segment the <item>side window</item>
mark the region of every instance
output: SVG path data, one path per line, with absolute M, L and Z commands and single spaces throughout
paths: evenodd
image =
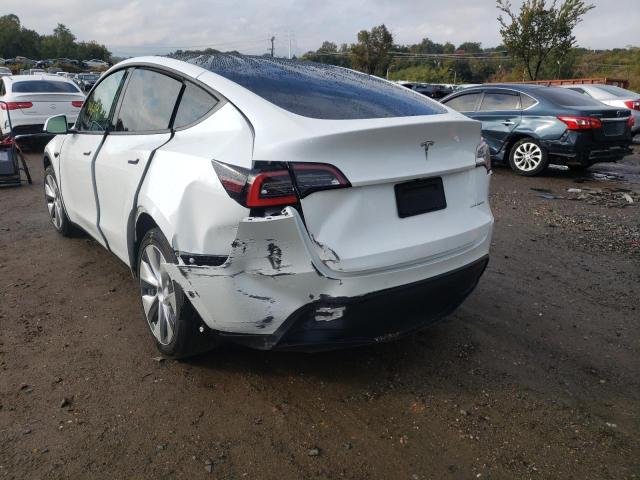
M 181 82 L 161 73 L 144 69 L 135 69 L 132 74 L 127 84 L 114 130 L 118 132 L 148 132 L 165 130 L 169 128 L 172 116 L 182 84 Z
M 470 112 L 474 111 L 478 101 L 481 94 L 479 93 L 470 93 L 461 95 L 452 99 L 446 103 L 447 106 L 457 111 L 462 112 Z
M 485 93 L 479 111 L 499 111 L 520 110 L 520 99 L 519 95 L 514 95 L 502 93 Z
M 528 108 L 532 106 L 536 103 L 536 100 L 528 95 L 522 93 L 520 94 L 521 100 L 521 105 L 523 110 Z
M 179 128 L 190 124 L 200 119 L 210 112 L 218 103 L 217 99 L 201 88 L 191 83 L 187 83 L 178 109 L 174 124 L 174 128 Z
M 90 96 L 85 102 L 84 107 L 77 121 L 76 128 L 80 131 L 103 132 L 107 130 L 113 104 L 116 97 L 122 80 L 125 75 L 125 70 L 120 70 L 105 78 L 95 89 Z

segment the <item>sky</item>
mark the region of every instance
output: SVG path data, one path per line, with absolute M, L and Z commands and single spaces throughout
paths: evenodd
M 358 31 L 383 23 L 393 32 L 395 43 L 403 44 L 418 43 L 424 36 L 441 43 L 449 41 L 457 45 L 466 41 L 480 41 L 485 48 L 500 44 L 495 0 L 273 0 L 267 1 L 211 0 L 1 0 L 0 15 L 11 13 L 18 15 L 24 26 L 42 34 L 50 33 L 58 23 L 65 23 L 80 40 L 95 40 L 106 45 L 117 56 L 128 56 L 166 53 L 177 49 L 213 47 L 222 50 L 236 50 L 248 54 L 261 54 L 267 51 L 270 36 L 275 36 L 275 53 L 279 56 L 287 56 L 291 38 L 292 53 L 298 55 L 318 48 L 325 39 L 339 44 L 355 42 Z M 592 49 L 604 49 L 631 45 L 640 46 L 640 0 L 589 0 L 596 8 L 587 14 L 575 31 L 578 45 Z M 522 0 L 511 0 L 518 7 Z

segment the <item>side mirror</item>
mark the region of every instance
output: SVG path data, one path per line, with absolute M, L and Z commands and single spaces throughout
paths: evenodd
M 58 116 L 49 117 L 46 121 L 44 126 L 44 130 L 46 133 L 58 135 L 68 133 L 68 125 L 66 115 L 56 115 Z

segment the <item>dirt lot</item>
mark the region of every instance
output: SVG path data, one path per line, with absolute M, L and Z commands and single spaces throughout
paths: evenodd
M 42 196 L 42 171 L 37 154 L 29 157 L 36 184 L 0 192 L 0 478 L 172 478 L 263 479 L 304 478 L 393 479 L 546 478 L 605 479 L 640 478 L 640 153 L 622 165 L 597 170 L 626 174 L 626 180 L 586 179 L 558 169 L 543 178 L 523 179 L 502 168 L 495 170 L 492 203 L 497 222 L 490 266 L 476 291 L 455 314 L 443 322 L 412 337 L 381 346 L 314 355 L 259 352 L 229 346 L 188 362 L 158 361 L 136 296 L 136 285 L 125 266 L 89 238 L 63 239 L 50 227 Z

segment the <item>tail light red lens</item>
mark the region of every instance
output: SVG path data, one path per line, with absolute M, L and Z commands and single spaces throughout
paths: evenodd
M 628 108 L 632 110 L 636 110 L 640 111 L 640 99 L 636 100 L 634 100 L 626 101 L 624 102 L 627 107 Z
M 246 207 L 263 207 L 272 206 L 289 205 L 297 203 L 298 199 L 288 170 L 276 170 L 259 173 L 254 176 L 249 186 L 246 198 Z
M 558 116 L 557 118 L 566 124 L 569 130 L 584 130 L 601 128 L 602 124 L 600 120 L 596 118 L 591 117 L 571 116 Z
M 282 206 L 297 204 L 300 199 L 316 191 L 350 187 L 348 180 L 337 168 L 329 164 L 313 163 L 256 162 L 255 168 L 250 170 L 220 162 L 212 161 L 213 166 L 222 184 L 229 196 L 242 205 L 251 208 Z
M 11 110 L 28 109 L 33 107 L 33 103 L 31 102 L 8 102 L 4 103 L 0 103 L 0 110 Z
M 73 101 L 71 102 L 73 107 L 80 108 L 82 107 L 84 102 L 82 101 Z
M 635 123 L 635 120 L 633 116 L 630 116 L 627 122 L 629 129 L 632 129 Z

